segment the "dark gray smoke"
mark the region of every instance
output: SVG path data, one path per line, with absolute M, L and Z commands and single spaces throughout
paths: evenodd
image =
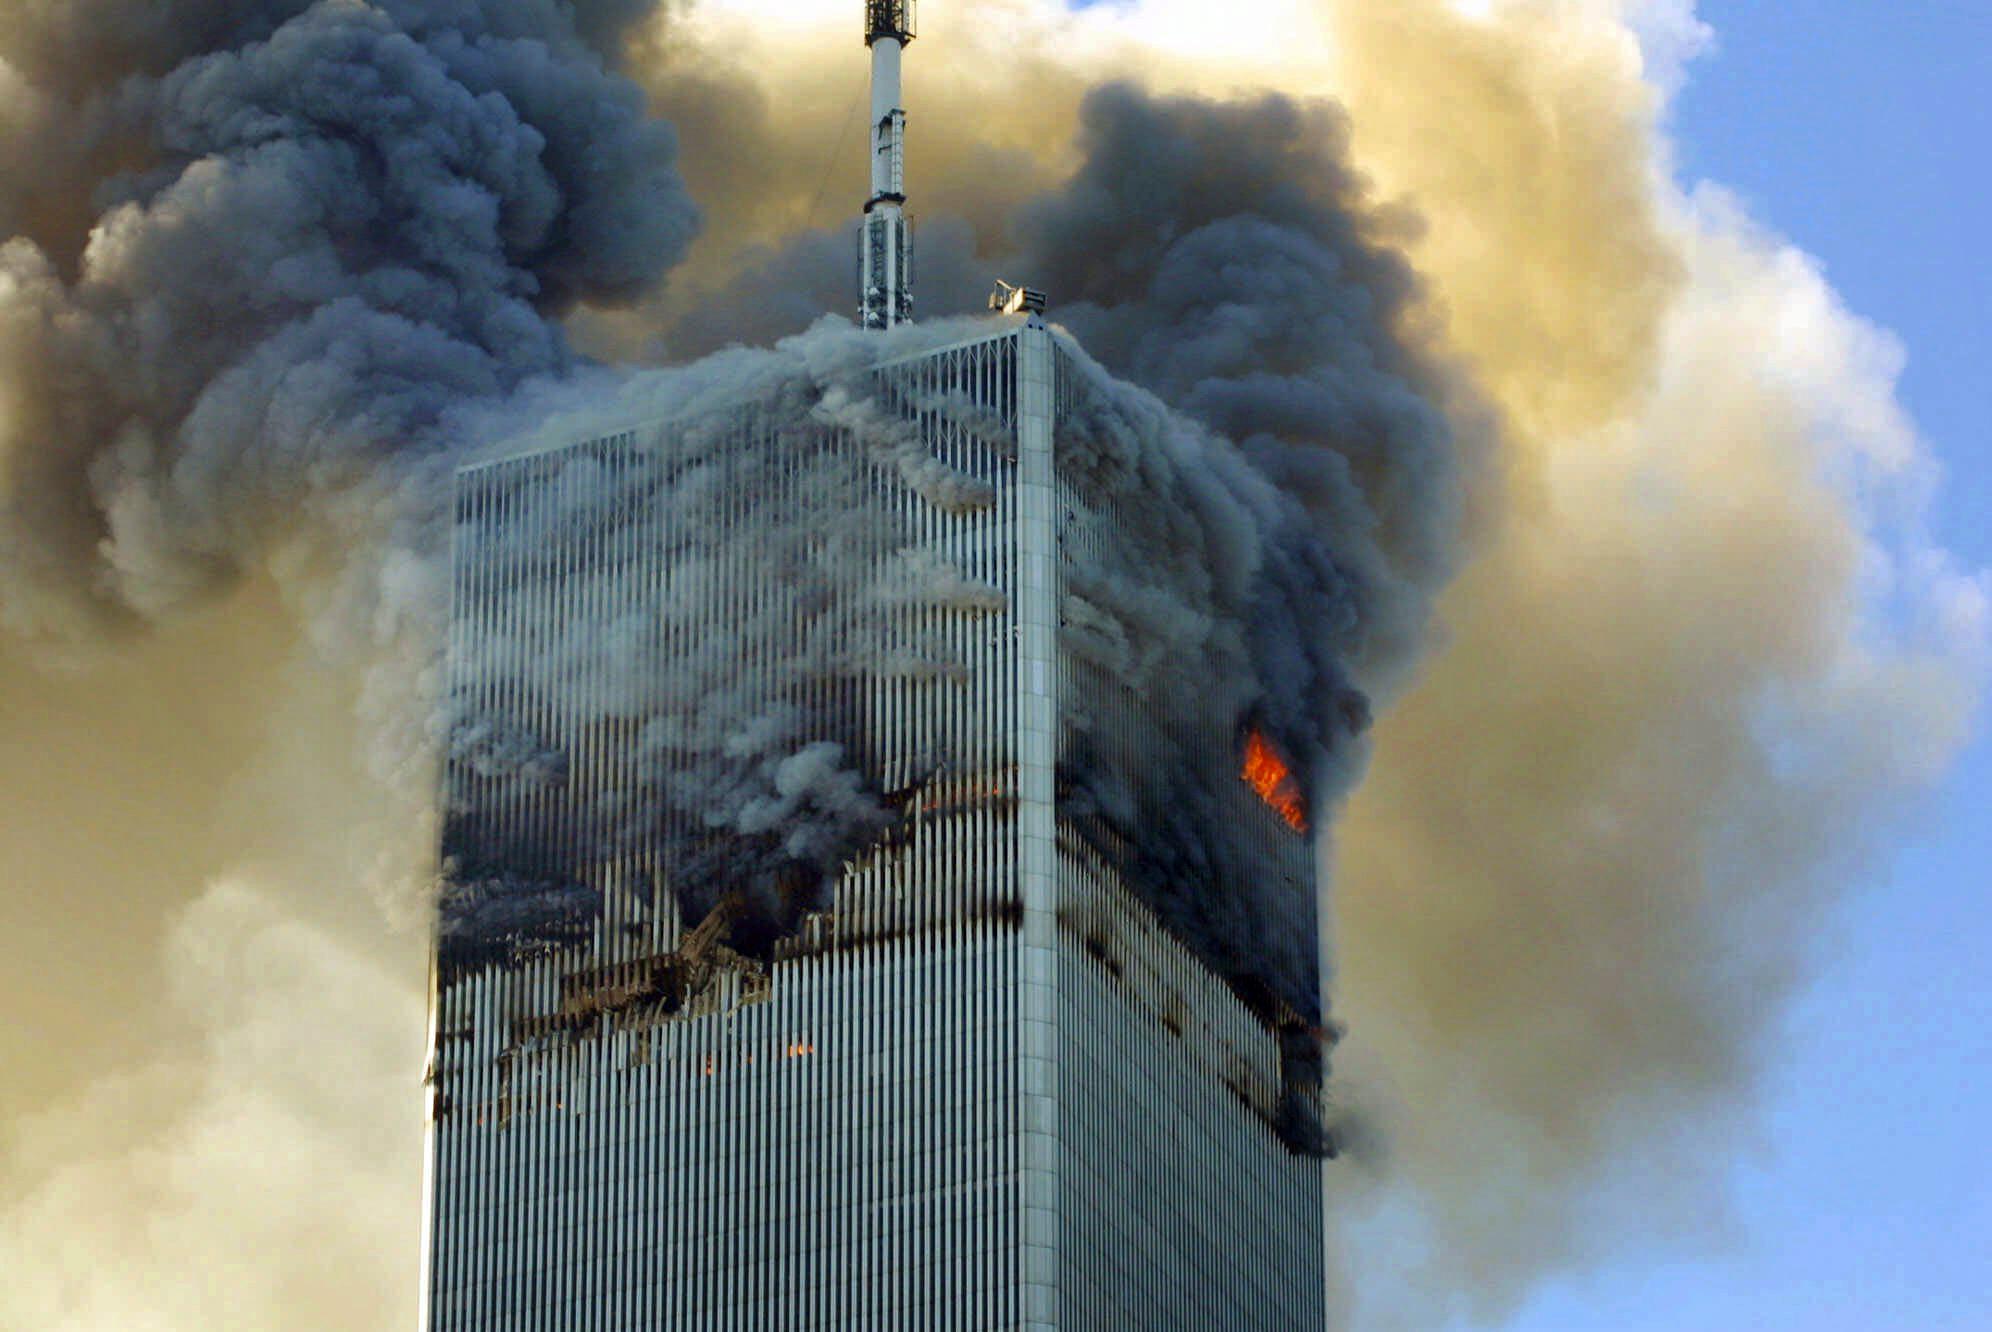
M 19 75 L 0 159 L 19 168 L 0 178 L 0 225 L 14 236 L 0 253 L 0 378 L 8 398 L 0 446 L 0 619 L 18 632 L 56 633 L 185 606 L 255 564 L 312 518 L 345 526 L 420 515 L 406 500 L 410 476 L 459 447 L 448 413 L 572 366 L 559 318 L 579 302 L 614 303 L 648 291 L 687 246 L 697 217 L 675 171 L 673 131 L 646 116 L 638 90 L 606 68 L 597 46 L 642 6 L 572 6 L 556 0 L 125 4 L 103 0 L 15 15 L 0 36 L 0 55 Z
M 135 15 L 105 2 L 46 12 L 0 39 L 20 113 L 0 155 L 48 164 L 0 189 L 0 379 L 9 399 L 0 451 L 0 618 L 18 633 L 61 634 L 181 610 L 258 566 L 344 585 L 380 639 L 435 611 L 448 476 L 489 442 L 551 418 L 573 439 L 585 401 L 602 422 L 686 415 L 701 401 L 764 395 L 773 435 L 793 447 L 834 426 L 925 503 L 956 511 L 988 503 L 988 484 L 937 461 L 905 421 L 857 386 L 870 344 L 833 320 L 768 353 L 715 355 L 675 372 L 624 378 L 581 365 L 561 329 L 565 314 L 649 296 L 690 240 L 696 216 L 674 169 L 675 138 L 613 67 L 618 37 L 649 5 L 321 0 L 311 4 L 177 4 Z M 1409 658 L 1448 563 L 1459 503 L 1443 376 L 1417 351 L 1414 283 L 1347 165 L 1344 117 L 1325 103 L 1162 99 L 1116 84 L 1088 98 L 1076 175 L 1000 220 L 1002 272 L 1052 289 L 1060 317 L 1107 367 L 1074 362 L 1090 388 L 1058 446 L 1067 464 L 1138 539 L 1101 559 L 1067 553 L 1067 647 L 1095 686 L 1073 692 L 1061 795 L 1170 922 L 1238 983 L 1265 983 L 1304 1014 L 1317 1009 L 1313 933 L 1253 881 L 1251 854 L 1226 831 L 1241 735 L 1257 730 L 1294 763 L 1308 805 L 1325 817 L 1354 777 L 1370 687 Z M 852 660 L 852 617 L 919 597 L 986 614 L 992 599 L 959 570 L 922 566 L 910 543 L 826 454 L 809 505 L 765 511 L 751 529 L 756 557 L 794 563 L 787 601 L 688 658 L 631 658 L 620 672 L 665 696 L 588 695 L 576 725 L 635 727 L 649 761 L 623 789 L 553 802 L 519 848 L 491 845 L 471 819 L 452 829 L 453 901 L 474 934 L 557 926 L 599 896 L 538 848 L 558 844 L 610 859 L 669 810 L 708 834 L 690 853 L 762 886 L 775 920 L 816 905 L 835 866 L 892 829 L 900 808 L 851 717 L 755 696 L 732 667 L 742 655 L 821 623 L 784 661 L 793 697 L 838 697 L 836 682 L 867 673 L 961 677 L 944 644 L 879 638 Z M 680 352 L 790 332 L 848 295 L 850 246 L 817 232 L 772 253 L 675 331 Z M 678 435 L 670 480 L 602 482 L 593 503 L 638 511 L 686 578 L 716 557 L 681 538 L 723 494 L 694 482 L 721 455 L 750 494 L 787 468 L 694 430 Z M 537 734 L 513 717 L 460 710 L 450 743 L 457 772 L 496 788 L 566 789 L 573 736 Z M 923 229 L 922 291 L 942 314 L 986 288 L 989 218 L 941 219 Z M 620 624 L 567 624 L 578 649 L 535 656 L 517 688 L 540 700 L 572 695 Z M 1154 718 L 1145 752 L 1108 753 L 1107 690 Z M 491 555 L 531 562 L 559 521 L 527 509 Z M 1239 729 L 1217 741 L 1177 719 L 1212 715 Z M 942 325 L 904 335 L 906 352 L 961 333 Z M 960 759 L 937 738 L 934 770 Z
M 1058 188 L 1014 203 L 1001 215 L 928 218 L 920 231 L 918 300 L 924 313 L 946 315 L 974 309 L 998 275 L 1047 290 L 1052 312 L 1102 364 L 1236 443 L 1260 471 L 1313 515 L 1313 537 L 1354 584 L 1354 604 L 1331 624 L 1270 604 L 1256 622 L 1264 653 L 1334 653 L 1371 688 L 1389 688 L 1418 652 L 1433 597 L 1457 559 L 1467 474 L 1479 446 L 1455 427 L 1482 415 L 1464 382 L 1429 352 L 1417 278 L 1393 244 L 1412 223 L 1377 205 L 1349 161 L 1349 118 L 1336 104 L 1270 94 L 1232 101 L 1150 94 L 1128 83 L 1097 87 L 1082 105 L 1079 169 Z M 752 258 L 725 289 L 681 319 L 667 341 L 680 354 L 789 335 L 847 300 L 854 242 L 840 231 L 814 231 Z
M 1261 654 L 1334 652 L 1383 677 L 1416 652 L 1434 594 L 1457 558 L 1462 491 L 1455 436 L 1443 407 L 1460 394 L 1421 349 L 1415 309 L 1419 285 L 1349 162 L 1348 119 L 1338 106 L 1271 95 L 1230 102 L 1156 96 L 1116 83 L 1093 91 L 1081 110 L 1082 167 L 1062 189 L 1019 206 L 1011 221 L 1017 274 L 1054 295 L 1057 316 L 1103 364 L 1236 443 L 1262 473 L 1312 515 L 1314 536 L 1353 579 L 1358 603 L 1345 621 L 1321 624 L 1312 606 L 1266 605 L 1253 625 Z

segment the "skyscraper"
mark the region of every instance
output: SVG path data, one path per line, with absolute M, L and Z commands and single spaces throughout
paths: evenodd
M 1109 448 L 1126 412 L 1081 354 L 1035 316 L 1008 315 L 953 343 L 833 375 L 830 387 L 756 382 L 722 406 L 468 468 L 457 482 L 444 895 L 436 968 L 425 1321 L 436 1332 L 500 1328 L 1320 1328 L 1324 1317 L 1313 872 L 1303 781 L 1249 715 L 1149 716 L 1089 606 L 1111 593 L 1138 607 L 1178 572 L 1165 529 L 1121 508 Z M 1273 902 L 1291 957 L 1247 960 L 1210 941 L 1268 934 L 1210 922 Z M 911 14 L 872 0 L 867 38 L 885 21 L 903 45 Z M 883 129 L 904 127 L 895 88 Z

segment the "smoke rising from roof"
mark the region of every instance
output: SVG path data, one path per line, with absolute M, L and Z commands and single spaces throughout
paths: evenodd
M 873 361 L 989 337 L 986 321 L 931 320 L 882 342 L 832 318 L 763 350 L 736 349 L 673 370 L 591 375 L 532 400 L 541 419 L 470 480 L 454 552 L 475 578 L 457 589 L 452 793 L 444 839 L 450 870 L 447 968 L 572 932 L 560 908 L 600 900 L 570 877 L 630 858 L 629 890 L 654 910 L 658 862 L 685 920 L 698 921 L 731 891 L 756 898 L 755 932 L 791 933 L 802 913 L 825 909 L 834 873 L 894 833 L 922 788 L 989 777 L 1004 762 L 970 720 L 1002 715 L 1003 676 L 970 665 L 987 644 L 980 617 L 1008 609 L 1008 596 L 920 548 L 915 507 L 970 514 L 998 502 L 985 471 L 1014 446 L 1000 408 L 953 386 L 871 374 Z M 1356 576 L 1320 541 L 1318 522 L 1235 447 L 1066 346 L 1060 472 L 1121 534 L 1098 551 L 1077 537 L 1060 548 L 1067 646 L 1079 676 L 1061 694 L 1070 744 L 1058 759 L 1067 801 L 1106 843 L 1148 852 L 1132 885 L 1234 985 L 1319 1020 L 1312 904 L 1254 861 L 1252 824 L 1235 817 L 1236 729 L 1250 721 L 1302 764 L 1296 787 L 1326 794 L 1351 779 L 1368 710 L 1337 650 L 1364 617 Z M 865 678 L 911 683 L 893 707 L 917 719 L 920 753 L 909 770 L 881 763 Z M 568 756 L 611 734 L 633 737 L 589 789 L 563 790 Z M 945 414 L 961 450 L 944 461 L 915 422 Z M 1122 697 L 1154 723 L 1129 739 L 1111 711 Z M 493 711 L 503 707 L 542 718 L 530 733 Z M 728 607 L 723 633 L 707 623 L 716 597 Z M 743 583 L 743 563 L 768 577 Z
M 1455 1311 L 1495 1318 L 1540 1279 L 1705 1218 L 1778 1000 L 1802 972 L 1807 918 L 1899 796 L 1942 769 L 1976 697 L 1985 592 L 1833 478 L 1915 490 L 1922 454 L 1892 402 L 1893 351 L 1839 307 L 1815 271 L 1715 197 L 1679 198 L 1657 175 L 1656 103 L 1619 5 L 1564 3 L 1467 20 L 1439 0 L 1337 3 L 1334 68 L 1149 58 L 1138 27 L 1060 52 L 1048 36 L 1082 20 L 1023 0 L 933 11 L 908 87 L 922 206 L 922 314 L 977 300 L 994 274 L 1032 281 L 1106 362 L 1237 441 L 1324 523 L 1365 614 L 1262 644 L 1326 645 L 1386 699 L 1370 774 L 1336 827 L 1341 1080 L 1376 1175 L 1338 1218 L 1361 1324 L 1425 1326 Z M 356 1039 L 350 1011 L 408 1014 L 418 980 L 351 961 L 382 946 L 376 915 L 324 887 L 371 878 L 346 842 L 423 846 L 408 816 L 429 734 L 402 722 L 429 662 L 438 484 L 464 437 L 490 437 L 544 383 L 580 369 L 565 340 L 689 355 L 765 332 L 767 295 L 806 292 L 778 322 L 850 302 L 842 234 L 793 235 L 846 210 L 841 170 L 818 217 L 810 209 L 843 105 L 823 54 L 849 39 L 842 5 L 794 4 L 787 32 L 750 34 L 712 62 L 722 12 L 666 17 L 647 4 L 84 2 L 17 15 L 1 36 L 0 322 L 0 770 L 38 815 L 0 828 L 0 848 L 36 881 L 6 904 L 12 1005 L 81 1015 L 0 1035 L 20 1082 L 0 1091 L 0 1319 L 38 1327 L 296 1326 L 301 1300 L 341 1329 L 407 1315 L 412 1231 L 380 1225 L 413 1167 L 415 1053 Z M 268 1013 L 294 1014 L 325 1060 L 404 1079 L 408 1114 L 382 1092 L 376 1133 L 272 1040 L 248 1069 L 231 1057 Z M 276 1215 L 342 1233 L 364 1211 L 335 1291 L 314 1244 L 266 1246 L 223 1302 L 196 1256 L 254 1249 Z M 150 638 L 114 634 L 94 676 L 31 669 L 24 643 L 93 642 L 161 616 Z M 1469 499 L 1481 533 L 1431 646 L 1418 633 Z M 351 759 L 353 709 L 389 729 L 390 765 Z M 130 1080 L 77 1061 L 136 1059 L 149 1047 L 196 1052 Z M 112 1106 L 80 1141 L 23 1108 Z M 290 618 L 327 643 L 380 645 L 327 663 L 285 643 Z M 320 1188 L 271 1196 L 295 1153 L 327 1164 Z M 183 980 L 183 1010 L 156 1012 L 154 970 Z M 1191 101 L 1111 84 L 1138 67 Z M 242 1183 L 222 1215 L 212 1208 L 217 1161 Z M 1448 473 L 1445 428 L 1468 443 L 1464 477 Z M 1872 569 L 1893 571 L 1897 604 L 1874 606 Z M 621 64 L 683 139 L 646 118 Z M 373 1171 L 383 1141 L 403 1144 L 401 1173 Z M 701 370 L 714 393 L 738 365 L 724 353 Z M 200 888 L 245 867 L 259 888 Z M 692 196 L 711 221 L 694 245 Z
M 1396 248 L 1410 222 L 1376 206 L 1349 160 L 1349 121 L 1335 104 L 1271 94 L 1230 100 L 1158 95 L 1119 80 L 1096 87 L 1077 105 L 1076 167 L 1068 179 L 969 217 L 942 216 L 922 228 L 920 303 L 928 313 L 955 314 L 981 305 L 991 271 L 1024 274 L 1054 295 L 1053 317 L 1108 367 L 1239 445 L 1256 467 L 1313 516 L 1315 532 L 1356 592 L 1345 623 L 1299 622 L 1271 605 L 1256 619 L 1262 655 L 1323 650 L 1371 688 L 1389 688 L 1419 653 L 1432 599 L 1459 557 L 1467 478 L 1478 467 L 1489 422 L 1472 389 L 1437 355 L 1415 276 Z M 757 247 L 724 283 L 709 286 L 663 337 L 673 351 L 698 352 L 730 340 L 761 341 L 798 332 L 849 286 L 849 239 L 840 230 L 803 232 L 779 248 Z

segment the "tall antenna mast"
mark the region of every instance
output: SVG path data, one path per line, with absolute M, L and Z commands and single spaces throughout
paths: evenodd
M 872 124 L 871 193 L 867 202 L 860 244 L 861 325 L 883 330 L 911 320 L 912 237 L 910 223 L 904 212 L 904 141 L 906 114 L 901 103 L 901 62 L 904 46 L 914 38 L 915 0 L 866 0 L 866 42 L 872 54 L 871 112 Z

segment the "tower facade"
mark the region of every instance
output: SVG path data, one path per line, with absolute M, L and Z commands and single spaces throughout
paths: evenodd
M 1265 740 L 1243 718 L 1147 716 L 1082 625 L 1074 583 L 1107 579 L 1132 591 L 1168 562 L 1081 459 L 1080 434 L 1114 429 L 1090 369 L 1034 318 L 875 368 L 802 412 L 784 393 L 465 470 L 457 489 L 445 889 L 434 995 L 425 1321 L 427 1329 L 1126 1328 L 1320 1329 L 1324 1322 L 1318 1053 L 1305 987 L 1281 995 L 1213 956 L 1177 905 L 1184 894 L 1232 892 L 1196 874 L 1253 875 L 1313 948 L 1313 858 L 1296 794 L 1263 774 Z M 1113 774 L 1126 791 L 1194 790 L 1232 848 L 1220 869 L 1188 869 L 1090 774 Z M 822 767 L 868 773 L 867 814 L 844 817 Z M 1151 736 L 1167 727 L 1175 772 L 1153 772 Z M 743 737 L 777 733 L 765 756 L 742 755 Z M 821 885 L 797 876 L 803 861 L 828 866 Z

